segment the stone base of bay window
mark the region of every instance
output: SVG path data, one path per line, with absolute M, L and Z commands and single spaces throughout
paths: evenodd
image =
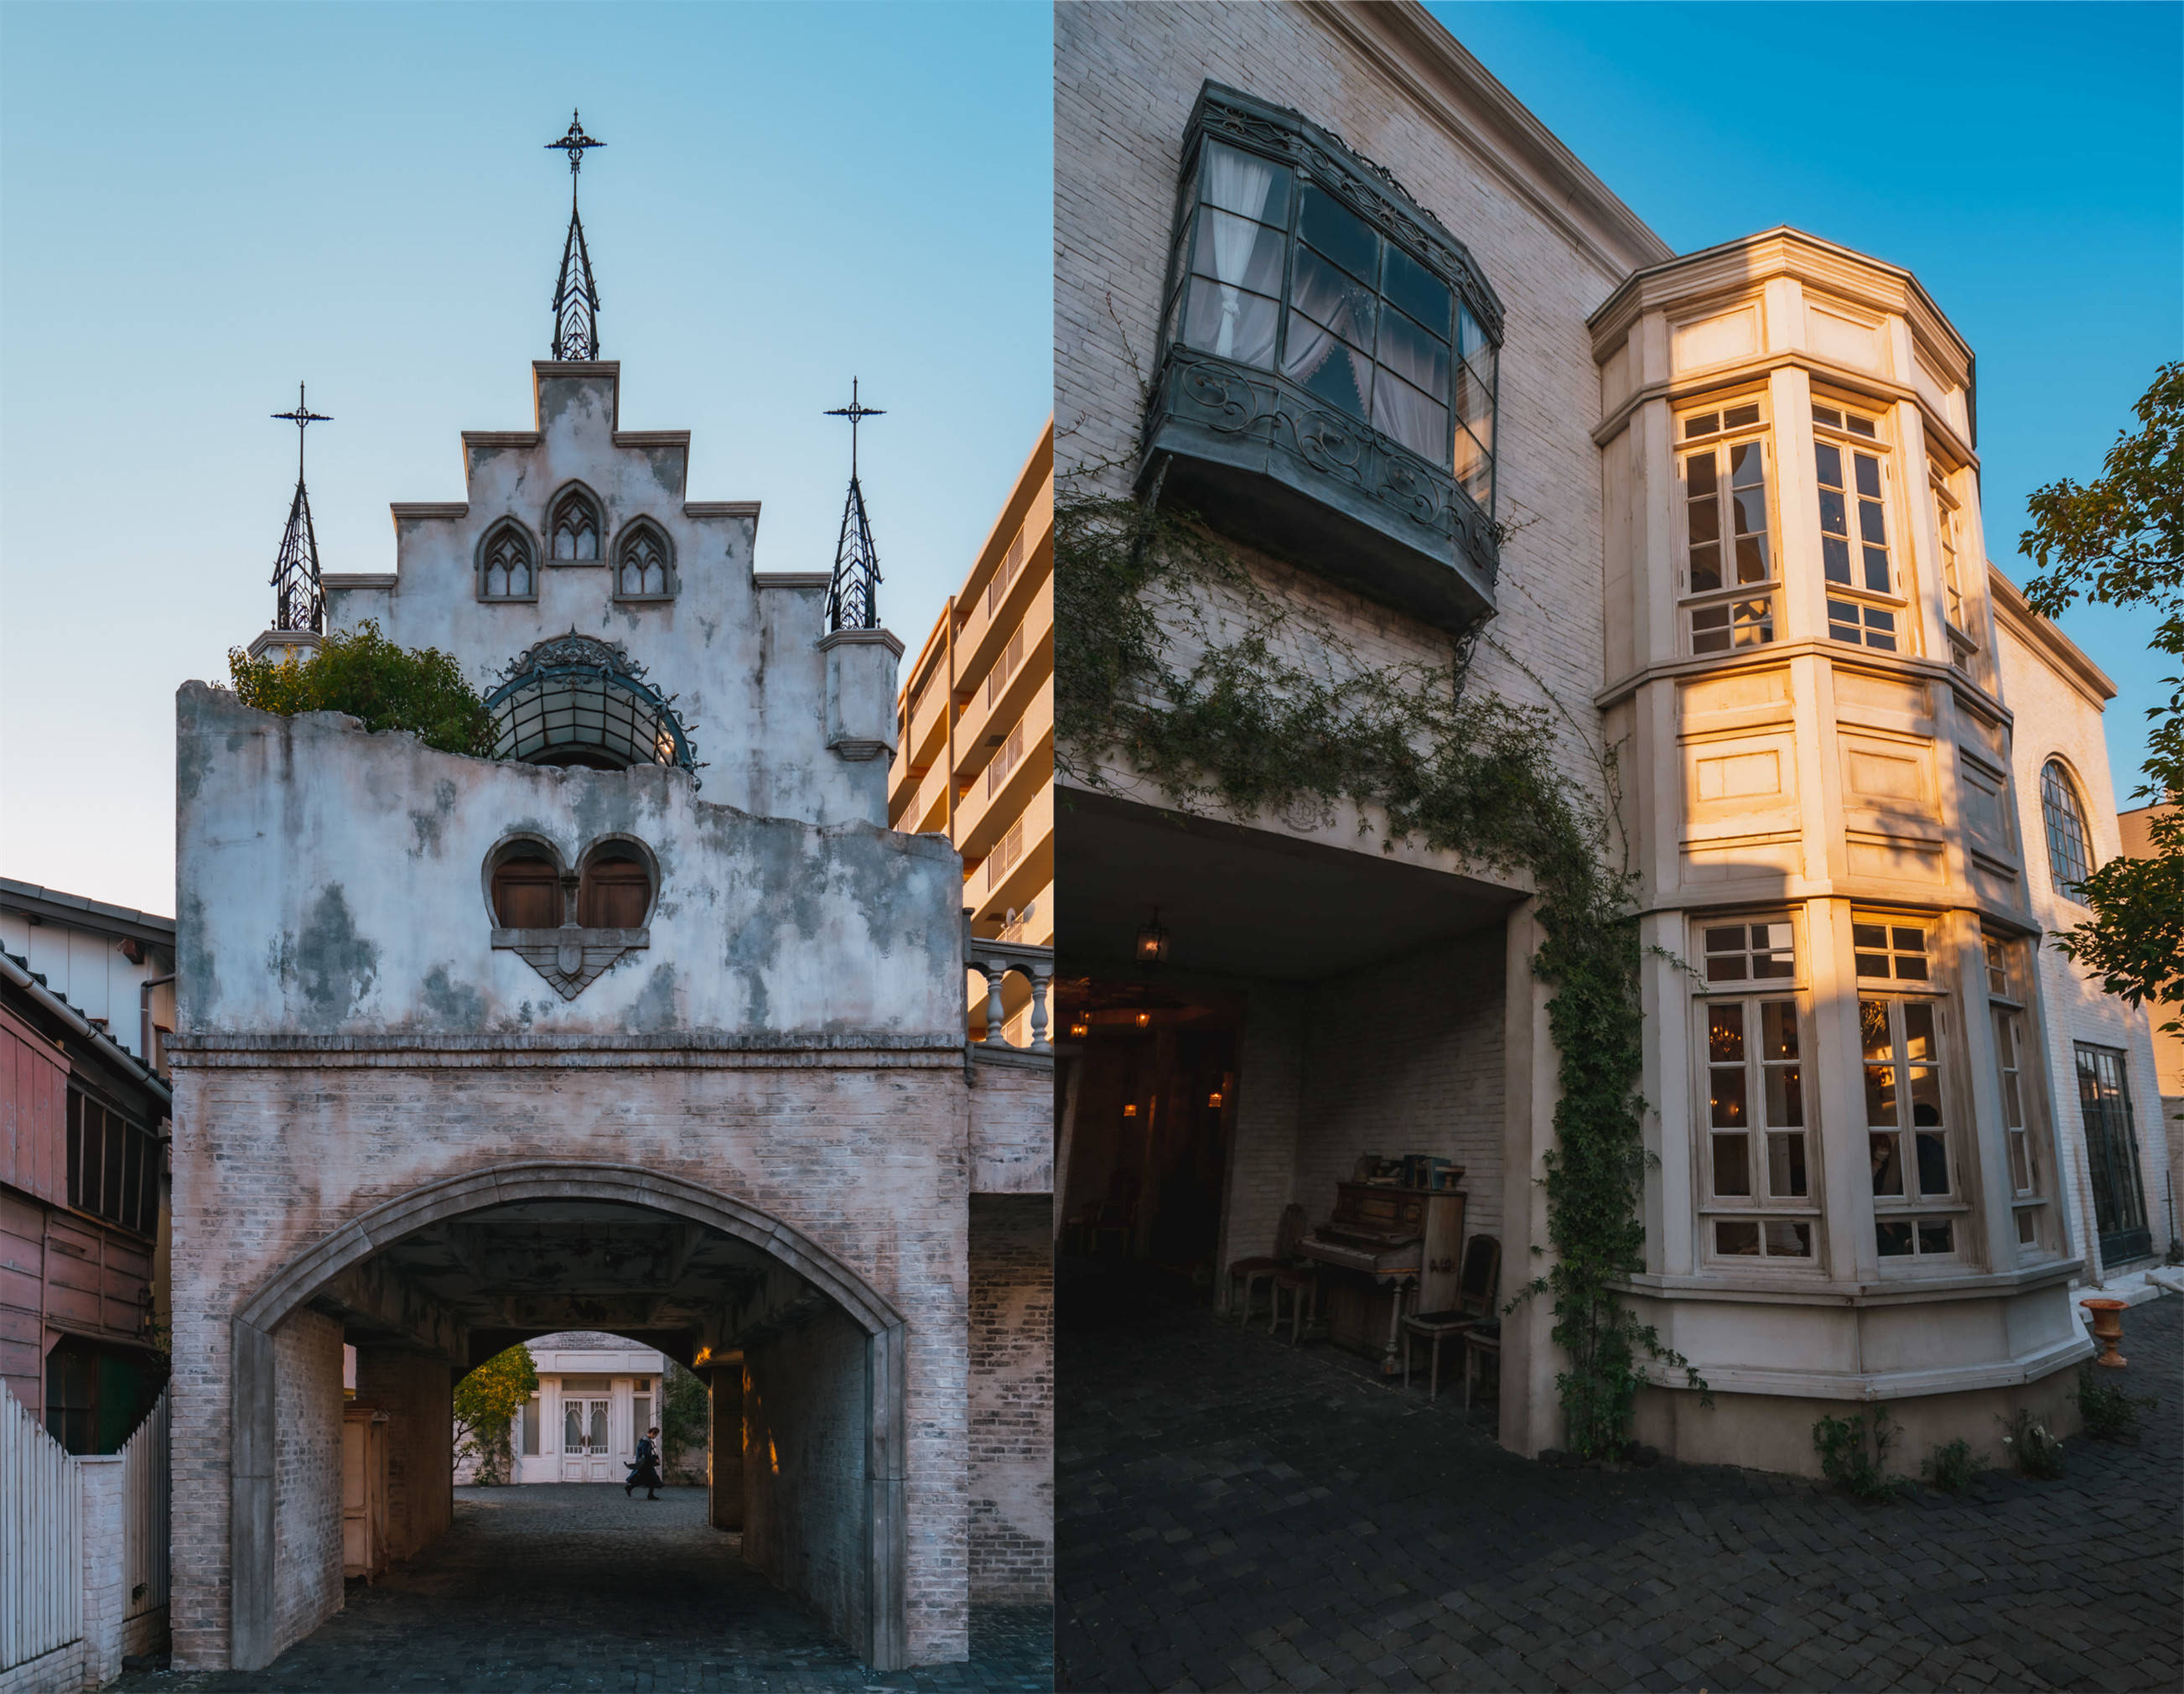
M 1813 1428 L 1820 1418 L 1885 1410 L 1891 1426 L 1890 1473 L 1914 1478 L 1935 1446 L 1959 1438 L 1998 1468 L 2012 1463 L 2001 1437 L 2017 1411 L 2028 1408 L 2058 1438 L 2077 1432 L 2076 1370 L 2095 1351 L 2075 1312 L 2074 1261 L 2010 1277 L 1953 1279 L 1951 1284 L 1876 1290 L 1871 1285 L 1791 1292 L 1685 1289 L 1636 1294 L 1630 1302 L 1641 1322 L 1654 1324 L 1664 1345 L 1687 1357 L 1711 1387 L 1712 1407 L 1685 1385 L 1682 1371 L 1650 1363 L 1635 1407 L 1634 1437 L 1672 1458 L 1815 1477 L 1821 1474 Z

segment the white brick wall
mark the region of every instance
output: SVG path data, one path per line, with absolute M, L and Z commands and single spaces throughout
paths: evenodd
M 334 1319 L 305 1308 L 292 1315 L 274 1334 L 276 1427 L 275 1491 L 276 1654 L 303 1638 L 343 1605 L 342 1496 L 343 1326 Z
M 2062 1189 L 2070 1206 L 2071 1247 L 2086 1257 L 2089 1282 L 2103 1275 L 2086 1164 L 2084 1120 L 2077 1091 L 2074 1044 L 2081 1041 L 2126 1050 L 2126 1068 L 2148 1220 L 2157 1258 L 2170 1240 L 2170 1144 L 2165 1131 L 2150 1027 L 2145 1014 L 2105 994 L 2050 944 L 2038 949 L 2047 1052 Z M 2086 922 L 2089 911 L 2056 892 L 2048 862 L 2040 788 L 2041 772 L 2050 758 L 2059 758 L 2070 772 L 2086 813 L 2094 863 L 2104 863 L 2121 852 L 2101 709 L 2059 671 L 2004 619 L 1997 620 L 2002 692 L 2014 716 L 2013 780 L 2033 916 L 2045 935 Z

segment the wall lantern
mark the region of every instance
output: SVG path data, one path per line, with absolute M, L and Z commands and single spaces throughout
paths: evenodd
M 1126 1103 L 1123 1108 L 1123 1115 L 1126 1117 L 1134 1117 L 1138 1113 L 1138 1108 L 1135 1103 Z
M 1223 1094 L 1217 1090 L 1212 1093 L 1209 1096 L 1207 1103 L 1210 1109 L 1219 1109 L 1223 1104 Z
M 1089 1037 L 1090 1025 L 1088 1018 L 1081 1016 L 1072 1020 L 1069 1027 L 1069 1034 L 1073 1039 L 1084 1039 Z
M 1149 922 L 1137 932 L 1134 950 L 1135 961 L 1142 967 L 1156 967 L 1166 963 L 1169 954 L 1169 937 L 1167 930 L 1159 923 L 1159 909 L 1156 906 Z
M 1150 1019 L 1150 1012 L 1141 1011 L 1135 1015 L 1135 1021 L 1137 1027 L 1143 1028 L 1149 1026 Z

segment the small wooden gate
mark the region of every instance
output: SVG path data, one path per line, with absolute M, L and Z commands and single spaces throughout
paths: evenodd
M 0 1672 L 78 1641 L 82 1633 L 82 1583 L 78 1471 L 67 1453 L 4 1387 L 0 1387 Z
M 122 1446 L 125 1573 L 129 1586 L 125 1616 L 131 1619 L 168 1604 L 170 1591 L 170 1570 L 171 1390 L 163 1390 L 151 1413 Z

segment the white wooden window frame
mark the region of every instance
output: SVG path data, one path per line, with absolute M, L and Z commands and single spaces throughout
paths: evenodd
M 1680 562 L 1678 580 L 1681 639 L 1694 656 L 1728 656 L 1778 641 L 1781 637 L 1782 581 L 1776 497 L 1777 470 L 1765 404 L 1747 395 L 1709 403 L 1708 410 L 1681 412 L 1674 420 Z M 1764 532 L 1757 532 L 1766 553 L 1766 575 L 1748 582 L 1736 582 L 1736 449 L 1750 444 L 1758 449 Z M 1694 588 L 1694 549 L 1692 505 L 1710 497 L 1691 493 L 1692 460 L 1704 455 L 1712 462 L 1715 483 L 1712 495 L 1721 586 L 1709 588 Z M 1708 421 L 1734 417 L 1739 421 L 1712 429 L 1694 428 Z M 1725 614 L 1725 621 L 1702 632 L 1698 620 Z
M 1774 911 L 1695 918 L 1691 939 L 1705 985 L 1693 998 L 1694 1132 L 1700 1144 L 1696 1161 L 1702 1261 L 1711 1268 L 1816 1273 L 1823 1260 L 1821 1142 L 1813 1078 L 1814 1037 L 1809 986 L 1803 971 L 1802 926 L 1796 914 Z M 1718 1138 L 1742 1137 L 1747 1194 L 1721 1192 Z M 1716 1123 L 1716 1073 L 1741 1073 L 1743 1126 Z M 1796 1050 L 1786 1057 L 1769 1057 L 1765 1037 L 1769 1006 L 1786 1008 Z M 1736 1016 L 1741 1026 L 1741 1058 L 1718 1061 L 1713 1038 L 1718 1014 Z M 1777 1140 L 1784 1144 L 1783 1174 L 1794 1167 L 1791 1144 L 1802 1157 L 1805 1193 L 1774 1192 Z M 1798 1123 L 1774 1123 L 1769 1073 L 1794 1074 L 1794 1088 L 1785 1085 L 1782 1101 L 1797 1101 Z M 1754 927 L 1788 931 L 1789 945 L 1751 945 Z M 1736 952 L 1711 945 L 1721 931 L 1743 929 L 1748 944 Z M 1747 966 L 1742 978 L 1715 976 L 1719 963 L 1739 956 Z M 1755 1251 L 1724 1245 L 1738 1239 L 1752 1240 Z M 1787 962 L 1787 975 L 1753 974 Z
M 1828 635 L 1833 640 L 1902 656 L 1916 656 L 1919 650 L 1908 563 L 1903 540 L 1906 532 L 1887 437 L 1880 420 L 1821 396 L 1814 399 L 1813 425 L 1816 493 L 1815 527 L 1820 546 Z M 1840 582 L 1826 575 L 1826 543 L 1833 532 L 1825 529 L 1824 504 L 1830 488 L 1840 488 L 1845 504 L 1844 542 L 1850 581 Z M 1888 560 L 1889 588 L 1884 592 L 1867 587 L 1865 552 L 1870 545 L 1863 532 L 1861 504 L 1878 499 L 1883 532 L 1878 545 Z M 1842 481 L 1835 486 L 1822 482 L 1821 453 L 1825 448 L 1838 454 Z M 1864 494 L 1858 481 L 1858 460 L 1863 456 L 1875 465 L 1878 496 Z

